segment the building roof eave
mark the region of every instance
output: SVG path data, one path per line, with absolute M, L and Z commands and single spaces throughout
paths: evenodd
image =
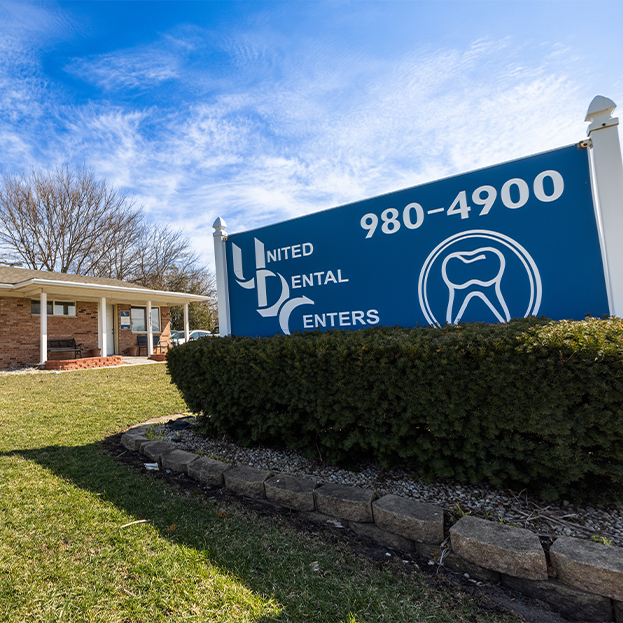
M 169 306 L 195 302 L 205 302 L 213 300 L 213 297 L 186 293 L 152 290 L 147 288 L 116 286 L 99 284 L 74 282 L 33 278 L 18 283 L 10 284 L 0 284 L 0 288 L 25 296 L 39 296 L 41 292 L 69 297 L 75 297 L 81 300 L 98 299 L 103 297 L 132 302 L 145 302 L 149 301 Z

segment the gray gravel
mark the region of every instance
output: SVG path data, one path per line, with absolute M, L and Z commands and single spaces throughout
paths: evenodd
M 150 436 L 175 443 L 179 448 L 236 465 L 241 464 L 293 475 L 313 477 L 321 483 L 335 483 L 375 490 L 379 497 L 390 493 L 441 506 L 456 517 L 467 514 L 529 529 L 542 537 L 572 536 L 581 538 L 605 540 L 623 548 L 623 507 L 596 508 L 575 506 L 567 501 L 549 503 L 522 492 L 495 489 L 487 485 L 473 485 L 442 481 L 425 484 L 421 479 L 413 478 L 410 472 L 398 469 L 382 470 L 373 465 L 363 465 L 355 472 L 308 460 L 293 451 L 265 448 L 244 448 L 227 441 L 197 435 L 190 429 L 175 432 L 163 424 L 150 429 Z

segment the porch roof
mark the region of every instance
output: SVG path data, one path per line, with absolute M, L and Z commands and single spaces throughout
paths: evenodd
M 72 274 L 58 273 L 10 267 L 0 267 L 0 295 L 38 299 L 43 291 L 49 296 L 79 301 L 98 301 L 104 296 L 109 303 L 145 303 L 149 301 L 156 304 L 167 306 L 179 305 L 197 301 L 210 301 L 212 297 L 176 292 L 161 291 L 114 279 L 93 277 Z

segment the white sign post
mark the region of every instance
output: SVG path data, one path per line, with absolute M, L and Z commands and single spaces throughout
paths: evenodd
M 215 263 L 217 286 L 217 292 L 219 323 L 219 336 L 226 336 L 231 333 L 230 320 L 230 307 L 227 276 L 227 263 L 225 242 L 227 238 L 226 223 L 222 218 L 218 217 L 213 224 L 215 231 L 213 235 L 215 256 Z
M 623 166 L 618 131 L 619 120 L 610 116 L 617 105 L 607 97 L 596 96 L 589 106 L 585 121 L 590 122 L 587 133 L 591 140 L 594 172 L 594 187 L 608 292 L 610 315 L 623 316 Z

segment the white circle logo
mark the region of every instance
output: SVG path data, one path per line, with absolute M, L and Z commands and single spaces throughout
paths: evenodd
M 475 320 L 496 322 L 507 322 L 513 317 L 524 317 L 537 314 L 541 304 L 542 292 L 541 278 L 535 262 L 525 248 L 511 238 L 501 233 L 485 230 L 473 230 L 453 235 L 436 246 L 426 259 L 420 273 L 418 285 L 419 304 L 429 325 L 455 324 L 463 320 Z

